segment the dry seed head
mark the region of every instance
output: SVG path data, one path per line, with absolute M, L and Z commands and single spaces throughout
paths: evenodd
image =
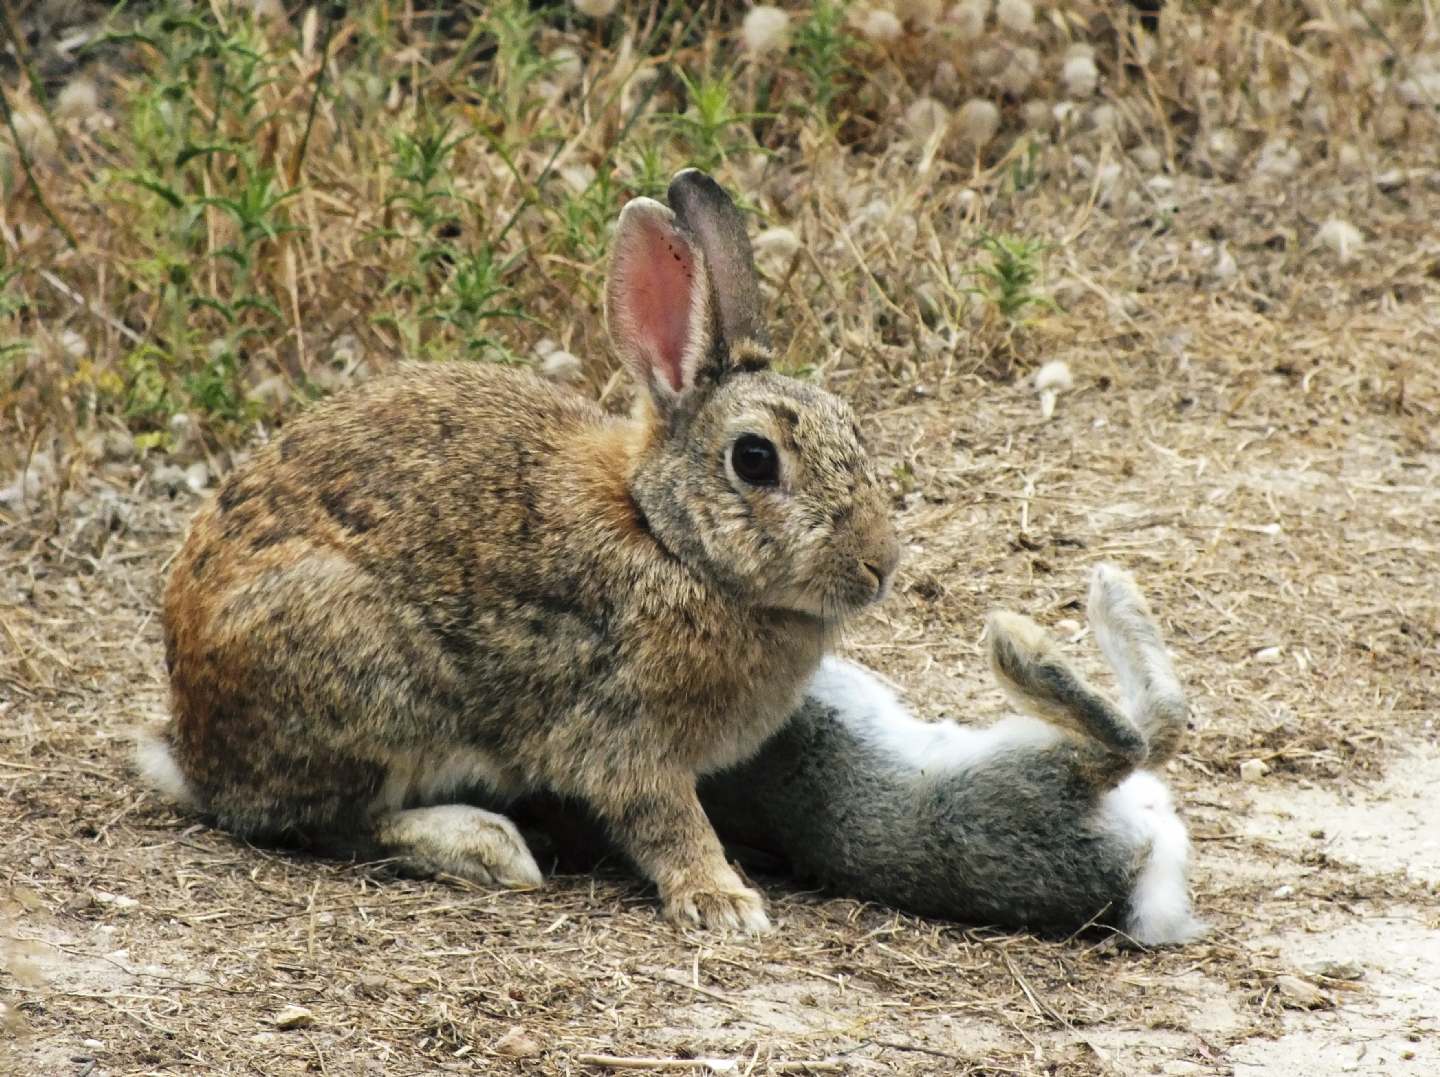
M 1318 231 L 1317 241 L 1332 250 L 1343 265 L 1353 259 L 1363 244 L 1363 235 L 1356 226 L 1342 219 L 1332 217 L 1326 221 Z
M 16 138 L 20 148 L 31 161 L 49 158 L 56 153 L 58 146 L 57 137 L 48 120 L 41 112 L 27 108 L 12 111 L 12 121 Z
M 1147 174 L 1156 172 L 1163 166 L 1163 158 L 1159 151 L 1151 145 L 1139 145 L 1132 150 L 1131 158 L 1138 169 Z
M 1365 167 L 1365 157 L 1358 147 L 1351 143 L 1342 143 L 1335 152 L 1335 158 L 1337 166 L 1343 174 L 1353 176 L 1361 174 Z
M 935 99 L 927 97 L 917 97 L 905 111 L 905 125 L 916 141 L 925 142 L 937 131 L 942 129 L 948 124 L 949 118 L 948 110 Z
M 891 207 L 884 199 L 876 197 L 870 200 L 859 209 L 854 218 L 854 223 L 861 227 L 871 227 L 885 224 L 891 213 Z
M 1288 140 L 1282 137 L 1276 137 L 1267 141 L 1262 147 L 1254 165 L 1254 172 L 1257 177 L 1271 179 L 1284 179 L 1294 175 L 1301 163 L 1301 156 L 1298 150 L 1293 147 Z
M 963 105 L 958 114 L 958 126 L 961 136 L 978 151 L 990 142 L 998 132 L 1000 121 L 999 110 L 993 102 L 982 98 L 972 98 Z
M 1062 81 L 1066 95 L 1074 99 L 1082 99 L 1093 95 L 1098 85 L 1099 71 L 1093 59 L 1084 55 L 1075 55 L 1066 59 L 1062 69 Z
M 784 52 L 788 46 L 790 16 L 786 11 L 771 5 L 757 5 L 746 14 L 741 27 L 742 44 L 746 51 L 757 56 L 773 52 Z
M 1043 99 L 1034 99 L 1025 103 L 1022 109 L 1022 116 L 1027 129 L 1036 132 L 1043 132 L 1049 130 L 1054 120 L 1051 104 Z
M 903 27 L 900 20 L 892 11 L 881 9 L 870 9 L 861 16 L 859 23 L 859 33 L 868 40 L 881 45 L 891 44 L 901 38 Z
M 1033 5 L 1027 0 L 998 0 L 996 7 L 996 17 L 999 24 L 1013 33 L 1019 35 L 1029 34 L 1034 29 L 1035 14 Z
M 1232 164 L 1240 154 L 1240 143 L 1234 131 L 1228 128 L 1217 128 L 1207 134 L 1204 144 L 1206 153 L 1212 162 L 1224 166 Z
M 1302 115 L 1302 124 L 1305 129 L 1310 132 L 1323 135 L 1329 133 L 1331 128 L 1329 105 L 1322 101 L 1317 101 L 1306 108 Z
M 1002 91 L 1014 97 L 1019 97 L 1029 89 L 1040 69 L 1040 57 L 1035 49 L 1028 47 L 1014 49 L 1009 63 L 996 81 Z
M 1119 163 L 1114 161 L 1108 161 L 1100 166 L 1095 172 L 1095 188 L 1101 205 L 1110 205 L 1122 175 L 1122 169 Z
M 64 87 L 56 98 L 55 110 L 56 116 L 63 120 L 82 120 L 98 113 L 100 106 L 99 94 L 92 80 L 81 77 L 73 80 Z
M 1120 119 L 1118 111 L 1111 104 L 1103 103 L 1094 107 L 1088 115 L 1088 121 L 1091 129 L 1102 134 L 1108 134 L 1116 132 L 1119 127 Z
M 1373 121 L 1373 129 L 1379 141 L 1383 143 L 1393 143 L 1402 141 L 1408 129 L 1407 112 L 1404 106 L 1397 103 L 1390 103 L 1376 111 Z
M 1424 71 L 1402 81 L 1396 87 L 1397 97 L 1405 104 L 1413 108 L 1428 107 L 1440 107 L 1440 72 Z
M 551 51 L 548 57 L 552 79 L 561 87 L 569 87 L 581 78 L 583 71 L 583 63 L 577 51 L 571 47 L 562 45 Z
M 544 357 L 541 364 L 541 374 L 549 380 L 561 383 L 573 384 L 583 380 L 583 367 L 580 359 L 571 353 L 557 348 Z
M 584 163 L 577 163 L 563 167 L 559 171 L 560 178 L 571 191 L 576 194 L 583 194 L 595 182 L 596 172 L 592 166 Z
M 260 379 L 246 392 L 246 400 L 257 403 L 270 410 L 280 410 L 290 401 L 292 395 L 290 387 L 285 378 L 277 374 Z
M 1004 66 L 1008 58 L 1008 51 L 999 47 L 987 46 L 976 51 L 971 58 L 971 68 L 974 74 L 982 78 L 992 78 L 998 75 Z
M 954 64 L 948 60 L 942 60 L 937 65 L 932 78 L 932 88 L 936 94 L 952 99 L 959 92 L 961 81 L 959 73 Z
M 893 7 L 897 15 L 914 29 L 921 32 L 930 32 L 940 20 L 943 10 L 942 0 L 894 0 Z
M 1232 280 L 1238 274 L 1238 265 L 1233 255 L 1229 250 L 1227 242 L 1222 240 L 1216 246 L 1214 252 L 1214 259 L 1209 272 L 1216 283 L 1223 284 Z
M 793 230 L 782 226 L 777 226 L 765 230 L 758 234 L 753 241 L 752 246 L 757 263 L 765 267 L 771 267 L 788 263 L 800 249 L 800 240 Z
M 1153 176 L 1145 182 L 1146 189 L 1153 195 L 1162 198 L 1172 193 L 1175 186 L 1174 180 L 1164 174 L 1158 174 Z
M 610 16 L 617 6 L 618 0 L 574 0 L 574 6 L 579 13 L 593 19 L 601 19 Z
M 983 34 L 990 7 L 989 0 L 966 0 L 951 8 L 946 17 L 948 22 L 953 28 L 956 37 L 963 43 L 973 42 Z

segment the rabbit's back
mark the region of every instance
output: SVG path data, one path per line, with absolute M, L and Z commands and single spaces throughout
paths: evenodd
M 580 430 L 593 430 L 599 439 L 614 427 L 593 403 L 520 371 L 488 365 L 454 364 L 408 365 L 299 419 L 226 480 L 214 501 L 198 514 L 181 556 L 196 575 L 217 567 L 208 560 L 221 551 L 230 563 L 270 560 L 282 554 L 265 551 L 299 540 L 333 549 L 402 586 L 413 587 L 448 568 L 443 552 L 464 543 L 504 542 L 545 536 L 542 524 L 559 525 L 565 521 L 542 521 L 550 458 Z

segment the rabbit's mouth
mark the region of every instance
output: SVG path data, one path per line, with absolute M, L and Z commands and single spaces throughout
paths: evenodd
M 818 585 L 786 587 L 774 594 L 768 606 L 806 615 L 828 626 L 838 626 L 862 610 L 879 602 L 889 595 L 894 572 L 872 562 L 861 562 L 853 572 Z

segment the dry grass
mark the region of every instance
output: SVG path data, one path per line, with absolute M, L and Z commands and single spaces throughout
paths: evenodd
M 248 401 L 235 414 L 200 407 L 185 384 L 233 327 L 208 306 L 176 313 L 145 277 L 165 216 L 133 188 L 95 185 L 98 170 L 136 165 L 123 119 L 155 57 L 101 73 L 102 113 L 60 123 L 57 150 L 33 147 L 35 180 L 78 244 L 65 244 L 9 155 L 2 230 L 10 253 L 5 337 L 29 341 L 0 360 L 0 477 L 30 460 L 0 506 L 0 1065 L 25 1073 L 600 1073 L 585 1056 L 736 1059 L 736 1072 L 777 1073 L 814 1059 L 853 1073 L 1227 1073 L 1268 1037 L 1300 1030 L 1336 1059 L 1354 1056 L 1344 1030 L 1375 1017 L 1400 1039 L 1431 1027 L 1394 1008 L 1375 957 L 1357 984 L 1297 968 L 1287 941 L 1401 915 L 1433 928 L 1433 884 L 1330 854 L 1326 840 L 1254 831 L 1238 763 L 1260 757 L 1281 796 L 1335 791 L 1358 799 L 1400 754 L 1435 740 L 1440 701 L 1440 452 L 1440 252 L 1435 106 L 1423 97 L 1440 43 L 1426 5 L 1221 4 L 1210 14 L 1171 10 L 1147 56 L 1106 25 L 1108 5 L 1047 5 L 1027 41 L 1043 61 L 1033 88 L 1000 100 L 1002 129 L 978 160 L 960 128 L 911 132 L 905 114 L 926 93 L 948 116 L 986 87 L 983 46 L 1021 47 L 991 22 L 981 46 L 960 44 L 953 29 L 849 46 L 832 128 L 781 104 L 806 91 L 799 64 L 736 59 L 732 16 L 702 8 L 687 36 L 649 7 L 600 27 L 559 12 L 536 25 L 534 53 L 576 48 L 585 72 L 577 88 L 510 123 L 487 50 L 432 43 L 427 20 L 398 5 L 346 16 L 331 34 L 333 87 L 376 73 L 382 95 L 323 98 L 286 218 L 303 230 L 260 243 L 251 284 L 276 303 L 235 370 Z M 1089 564 L 1108 557 L 1135 569 L 1167 628 L 1195 704 L 1195 736 L 1171 773 L 1197 840 L 1197 907 L 1217 928 L 1209 941 L 1171 953 L 1124 953 L 1103 937 L 1045 941 L 929 922 L 764 880 L 782 930 L 759 943 L 673 932 L 640 887 L 621 877 L 559 876 L 538 893 L 502 895 L 244 846 L 158 804 L 127 777 L 127 731 L 165 712 L 154 597 L 193 501 L 180 468 L 222 469 L 242 440 L 277 424 L 307 389 L 382 368 L 408 347 L 441 352 L 489 331 L 517 359 L 547 336 L 584 358 L 587 390 L 618 400 L 594 307 L 602 267 L 583 250 L 604 238 L 571 166 L 613 172 L 612 203 L 637 189 L 632 151 L 654 141 L 666 173 L 698 147 L 660 114 L 686 107 L 674 66 L 733 72 L 733 110 L 778 115 L 728 126 L 721 175 L 802 242 L 797 254 L 760 259 L 788 360 L 856 399 L 890 474 L 909 556 L 900 593 L 848 640 L 849 651 L 903 683 L 924 713 L 988 717 L 1000 706 L 975 660 L 982 612 L 1012 605 L 1066 632 Z M 384 292 L 431 248 L 414 222 L 369 240 L 396 190 L 390 139 L 417 130 L 416 91 L 473 131 L 448 172 L 465 193 L 458 243 L 509 260 L 506 298 L 537 320 L 466 326 L 422 313 L 454 283 L 434 264 L 417 292 Z M 289 79 L 265 90 L 264 152 L 291 161 L 309 108 L 321 34 L 264 33 Z M 982 233 L 1044 241 L 1043 304 L 1010 321 L 976 289 Z M 1071 41 L 1094 44 L 1103 89 L 1043 137 L 1024 132 L 1025 99 L 1051 99 Z M 1027 375 L 1054 358 L 1068 362 L 1076 383 L 1045 421 Z M 229 242 L 224 212 L 202 205 L 196 242 L 210 251 Z M 1356 225 L 1364 242 L 1344 260 L 1320 235 L 1332 218 Z M 228 301 L 235 281 L 197 248 L 197 277 Z M 160 410 L 135 409 L 126 380 L 168 393 Z M 36 100 L 19 81 L 5 88 L 17 116 Z M 137 366 L 135 336 L 167 358 Z M 275 1025 L 287 1005 L 310 1011 L 291 1029 Z M 293 394 L 252 393 L 277 375 Z M 191 178 L 223 180 L 218 156 Z M 1368 1057 L 1401 1067 L 1387 1040 Z M 627 64 L 661 74 L 637 87 Z M 1307 1000 L 1286 974 L 1319 988 Z

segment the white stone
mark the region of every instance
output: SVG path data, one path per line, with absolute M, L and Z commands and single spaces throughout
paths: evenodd
M 1254 783 L 1259 781 L 1269 772 L 1270 768 L 1262 759 L 1250 759 L 1242 763 L 1239 768 L 1241 780 L 1247 783 Z

